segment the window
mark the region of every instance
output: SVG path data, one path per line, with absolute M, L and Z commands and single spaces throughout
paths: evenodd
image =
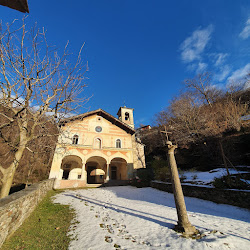
M 78 175 L 78 179 L 81 179 L 81 175 Z
M 78 144 L 79 136 L 78 135 L 74 135 L 72 140 L 72 144 Z
M 118 139 L 116 141 L 116 148 L 121 148 L 121 141 L 122 140 Z
M 94 143 L 94 148 L 99 149 L 101 149 L 101 139 L 99 138 L 95 138 Z
M 95 129 L 96 132 L 100 133 L 102 131 L 102 127 L 101 126 L 97 126 Z
M 128 121 L 129 121 L 129 113 L 127 111 L 125 114 L 125 120 Z

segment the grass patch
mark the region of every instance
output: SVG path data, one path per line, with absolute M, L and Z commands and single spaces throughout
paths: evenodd
M 68 249 L 69 244 L 71 240 L 70 235 L 67 235 L 71 222 L 74 217 L 74 210 L 70 209 L 68 205 L 54 204 L 52 201 L 54 195 L 62 191 L 57 191 L 51 190 L 39 204 L 33 212 L 25 221 L 22 225 L 3 245 L 1 249 L 3 250 L 16 249 Z

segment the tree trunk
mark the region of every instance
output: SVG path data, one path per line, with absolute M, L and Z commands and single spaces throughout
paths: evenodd
M 8 196 L 13 180 L 16 169 L 18 166 L 23 154 L 25 147 L 25 145 L 19 147 L 18 151 L 15 154 L 13 162 L 10 165 L 4 172 L 3 175 L 2 185 L 0 194 L 0 198 L 4 198 L 4 197 Z
M 178 231 L 182 232 L 184 235 L 188 236 L 196 234 L 198 232 L 194 226 L 192 226 L 188 218 L 184 197 L 180 181 L 174 154 L 174 150 L 178 147 L 174 145 L 169 141 L 167 142 L 168 146 L 168 156 L 169 164 L 171 172 L 171 177 L 172 185 L 174 196 L 176 208 L 177 209 L 178 221 L 177 225 L 175 226 L 175 230 Z
M 25 187 L 26 189 L 28 186 L 28 181 L 30 176 L 33 169 L 33 167 L 32 169 L 29 165 L 29 168 L 26 180 Z M 30 165 L 30 162 L 29 163 Z
M 220 139 L 219 138 L 219 143 L 221 154 L 223 161 L 224 166 L 226 169 L 228 177 L 229 176 L 230 176 L 229 170 L 227 164 L 226 159 L 223 148 L 222 144 Z

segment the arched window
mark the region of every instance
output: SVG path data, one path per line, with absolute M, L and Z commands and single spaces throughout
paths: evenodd
M 129 113 L 127 111 L 125 114 L 125 120 L 128 121 L 129 121 L 130 117 L 129 118 Z
M 122 140 L 118 139 L 116 141 L 116 148 L 121 148 L 121 141 Z
M 101 149 L 101 139 L 99 138 L 95 138 L 94 143 L 94 148 L 99 149 Z
M 72 140 L 72 144 L 78 144 L 79 136 L 78 135 L 74 135 Z

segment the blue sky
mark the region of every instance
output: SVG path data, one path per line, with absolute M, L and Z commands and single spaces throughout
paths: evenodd
M 168 105 L 169 101 L 181 89 L 183 80 L 204 71 L 212 71 L 214 84 L 224 87 L 231 79 L 236 81 L 250 71 L 250 0 L 220 0 L 200 1 L 132 0 L 94 0 L 90 1 L 80 0 L 65 1 L 29 0 L 30 13 L 27 21 L 30 26 L 36 21 L 40 27 L 45 27 L 47 31 L 47 40 L 51 44 L 63 49 L 68 40 L 70 44 L 70 51 L 76 54 L 84 42 L 83 58 L 89 65 L 86 82 L 88 86 L 83 95 L 92 96 L 81 112 L 101 108 L 115 116 L 120 106 L 126 105 L 127 107 L 134 108 L 134 113 L 136 124 L 151 124 L 154 115 Z M 21 19 L 23 14 L 0 5 L 0 15 L 3 23 L 10 22 L 14 19 Z

